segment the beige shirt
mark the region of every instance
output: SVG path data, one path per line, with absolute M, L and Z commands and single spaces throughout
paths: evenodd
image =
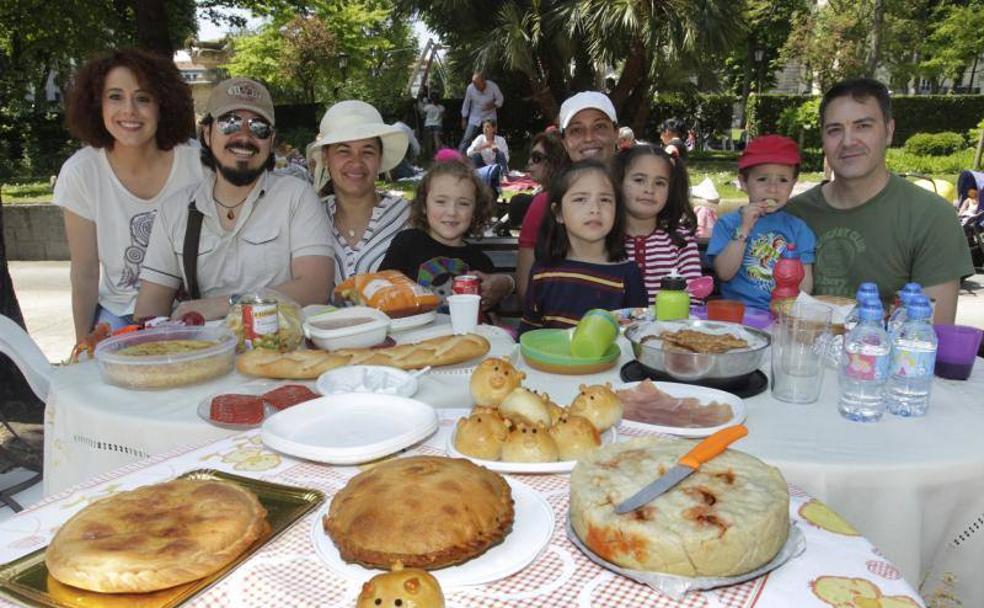
M 258 181 L 242 206 L 236 225 L 230 232 L 222 229 L 217 213 L 226 211 L 217 206 L 212 195 L 215 176 L 211 172 L 199 183 L 163 201 L 154 224 L 140 278 L 166 287 L 177 288 L 186 283 L 182 252 L 190 202 L 194 200 L 196 208 L 204 215 L 199 243 L 197 276 L 202 298 L 248 292 L 277 285 L 291 279 L 291 259 L 304 256 L 325 256 L 325 264 L 331 264 L 332 248 L 328 236 L 330 229 L 327 215 L 309 183 L 296 178 L 266 172 Z

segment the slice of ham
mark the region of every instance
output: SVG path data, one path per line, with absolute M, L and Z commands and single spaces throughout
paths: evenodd
M 718 426 L 727 422 L 733 418 L 734 414 L 730 405 L 717 402 L 705 404 L 694 398 L 676 398 L 662 391 L 651 380 L 644 380 L 636 388 L 619 390 L 617 394 L 624 407 L 623 417 L 628 420 L 649 424 L 682 428 L 701 428 Z

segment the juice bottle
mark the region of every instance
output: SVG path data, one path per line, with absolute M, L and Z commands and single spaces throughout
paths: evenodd
M 770 310 L 774 316 L 778 316 L 780 312 L 787 310 L 797 298 L 799 293 L 799 286 L 805 275 L 805 270 L 793 243 L 789 243 L 773 269 L 773 277 L 775 285 L 772 292 L 770 304 Z
M 687 284 L 686 279 L 678 274 L 675 269 L 671 273 L 663 278 L 660 283 L 660 288 L 655 300 L 655 316 L 658 321 L 688 319 L 690 314 L 690 295 L 686 290 Z

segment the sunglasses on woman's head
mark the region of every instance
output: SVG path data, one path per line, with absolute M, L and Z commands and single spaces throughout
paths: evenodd
M 533 151 L 530 155 L 530 163 L 538 164 L 546 160 L 546 155 L 538 151 Z
M 225 135 L 230 135 L 241 130 L 242 124 L 244 119 L 240 115 L 233 113 L 229 113 L 223 115 L 216 119 L 216 125 L 221 133 Z M 250 133 L 259 139 L 264 140 L 268 138 L 272 135 L 273 129 L 269 122 L 259 116 L 248 119 L 247 123 Z

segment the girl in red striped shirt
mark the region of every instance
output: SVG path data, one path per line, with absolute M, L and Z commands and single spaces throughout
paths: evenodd
M 661 279 L 675 269 L 678 274 L 688 279 L 701 277 L 701 266 L 695 235 L 696 217 L 689 200 L 689 180 L 684 164 L 670 157 L 662 148 L 648 144 L 640 144 L 619 152 L 616 160 L 615 177 L 622 190 L 626 213 L 625 232 L 626 253 L 629 259 L 635 261 L 643 275 L 650 303 L 654 302 Z

